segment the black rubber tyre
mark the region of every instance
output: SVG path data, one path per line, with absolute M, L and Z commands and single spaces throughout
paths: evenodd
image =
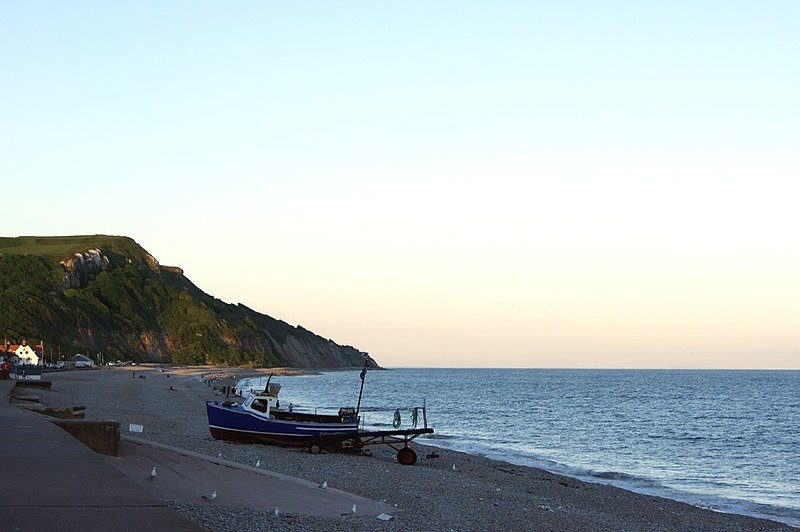
M 314 454 L 320 454 L 322 450 L 321 445 L 317 443 L 312 443 L 309 447 L 308 449 L 309 453 Z
M 397 456 L 397 462 L 403 465 L 414 465 L 417 460 L 417 456 L 415 452 L 411 449 L 406 446 L 398 451 Z

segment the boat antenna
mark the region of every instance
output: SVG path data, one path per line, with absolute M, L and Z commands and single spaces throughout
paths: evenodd
M 363 391 L 366 373 L 367 373 L 367 362 L 366 360 L 364 366 L 360 374 L 361 383 L 357 406 L 356 411 L 356 415 L 357 417 L 360 411 L 360 407 Z
M 273 375 L 273 373 L 270 373 L 264 388 L 263 394 L 268 394 L 269 388 L 269 384 L 271 379 Z

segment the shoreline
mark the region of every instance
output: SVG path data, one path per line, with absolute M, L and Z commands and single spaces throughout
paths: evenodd
M 143 424 L 144 430 L 138 437 L 251 466 L 259 461 L 272 471 L 319 483 L 326 480 L 334 488 L 397 507 L 399 513 L 388 523 L 365 517 L 320 518 L 296 514 L 289 521 L 270 518 L 268 513 L 228 506 L 172 505 L 198 524 L 215 530 L 270 529 L 339 530 L 407 530 L 430 529 L 477 530 L 501 529 L 594 530 L 794 530 L 790 525 L 744 515 L 712 511 L 667 498 L 629 491 L 604 483 L 589 482 L 531 467 L 416 442 L 412 443 L 420 458 L 416 466 L 403 466 L 394 462 L 394 451 L 383 446 L 373 447 L 373 457 L 328 453 L 309 455 L 305 450 L 259 445 L 236 445 L 212 439 L 208 433 L 204 400 L 218 398 L 210 383 L 203 383 L 199 377 L 221 370 L 238 380 L 250 376 L 262 376 L 276 369 L 254 370 L 250 368 L 176 367 L 158 364 L 51 373 L 48 378 L 54 383 L 51 391 L 42 394 L 42 402 L 52 406 L 86 406 L 86 419 L 119 421 L 124 435 L 130 423 Z M 131 378 L 133 370 L 144 379 Z M 437 458 L 426 458 L 435 449 Z
M 719 513 L 738 515 L 773 521 L 800 529 L 800 513 L 789 506 L 743 498 L 727 497 L 710 492 L 682 490 L 657 477 L 639 473 L 635 474 L 628 473 L 625 469 L 601 468 L 584 465 L 578 466 L 572 465 L 567 461 L 559 462 L 544 456 L 531 456 L 525 453 L 492 445 L 488 442 L 480 442 L 440 432 L 431 436 L 423 436 L 414 441 L 414 445 L 436 449 L 445 449 L 504 463 L 542 470 L 590 484 L 608 485 L 641 495 L 660 497 Z M 381 430 L 381 427 L 370 426 L 367 430 Z M 309 395 L 306 391 L 304 396 L 308 399 Z M 291 392 L 291 383 L 287 389 Z

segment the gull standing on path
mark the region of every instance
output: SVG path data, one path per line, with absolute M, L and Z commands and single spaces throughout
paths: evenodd
M 149 475 L 150 480 L 154 480 L 155 479 L 157 475 L 156 470 L 156 466 L 153 466 L 153 467 Z
M 202 495 L 202 498 L 210 500 L 214 500 L 216 497 L 218 492 L 214 491 L 211 494 L 207 495 Z

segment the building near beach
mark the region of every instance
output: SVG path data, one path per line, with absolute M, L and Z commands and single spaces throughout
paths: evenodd
M 95 361 L 83 354 L 76 354 L 65 361 L 67 365 L 76 368 L 94 367 Z
M 10 344 L 6 338 L 4 344 L 3 351 L 10 353 L 12 353 L 18 357 L 18 364 L 38 365 L 43 357 L 44 351 L 43 342 L 41 342 L 37 345 L 29 345 L 26 340 L 23 340 L 21 344 Z

